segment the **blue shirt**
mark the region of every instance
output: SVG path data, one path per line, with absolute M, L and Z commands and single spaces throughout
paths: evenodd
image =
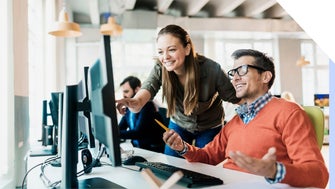
M 236 111 L 239 116 L 243 121 L 246 124 L 250 122 L 265 105 L 271 100 L 273 96 L 269 93 L 267 93 L 257 99 L 252 103 L 248 106 L 247 103 L 245 103 L 241 105 L 236 108 Z
M 148 150 L 161 152 L 163 149 L 156 150 L 156 147 L 159 146 L 163 148 L 165 144 L 162 139 L 162 135 L 165 131 L 153 120 L 156 119 L 162 121 L 162 117 L 160 115 L 157 111 L 155 106 L 153 102 L 149 100 L 145 105 L 140 112 L 136 113 L 131 112 L 128 108 L 126 111 L 126 114 L 122 117 L 119 123 L 120 134 L 120 138 L 125 139 L 131 139 L 133 146 L 146 149 Z

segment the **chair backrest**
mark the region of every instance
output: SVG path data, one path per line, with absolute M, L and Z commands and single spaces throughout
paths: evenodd
M 320 107 L 314 106 L 303 106 L 303 107 L 305 111 L 308 115 L 312 122 L 315 130 L 316 132 L 316 134 L 318 145 L 321 151 L 321 149 L 323 144 L 324 134 L 324 114 Z

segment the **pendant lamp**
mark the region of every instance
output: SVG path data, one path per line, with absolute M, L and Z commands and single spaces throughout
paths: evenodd
M 52 31 L 49 32 L 50 35 L 53 35 L 57 37 L 77 37 L 82 35 L 79 24 L 73 22 L 69 22 L 69 19 L 68 14 L 65 9 L 65 7 L 64 7 L 59 14 L 59 18 L 58 22 L 55 23 L 53 28 Z
M 296 65 L 302 67 L 309 64 L 311 63 L 307 60 L 306 60 L 304 56 L 301 56 L 300 59 L 297 60 Z
M 108 17 L 108 21 L 107 23 L 102 25 L 100 29 L 100 32 L 104 35 L 118 36 L 122 34 L 122 30 L 123 30 L 121 26 L 117 24 L 114 17 L 110 16 Z

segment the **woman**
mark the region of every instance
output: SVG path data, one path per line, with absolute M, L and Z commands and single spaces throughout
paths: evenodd
M 229 79 L 218 63 L 203 56 L 196 54 L 191 40 L 189 35 L 182 27 L 175 25 L 169 25 L 159 31 L 156 42 L 157 44 L 158 60 L 147 79 L 143 84 L 142 87 L 134 97 L 122 99 L 117 101 L 119 110 L 122 114 L 122 107 L 127 106 L 132 112 L 139 112 L 146 103 L 155 96 L 161 87 L 163 88 L 162 97 L 163 101 L 166 101 L 168 109 L 167 114 L 170 119 L 169 128 L 174 130 L 181 136 L 184 141 L 192 143 L 198 147 L 202 147 L 212 140 L 216 134 L 220 131 L 224 117 L 224 113 L 222 105 L 222 100 L 233 103 L 237 103 L 241 100 L 235 96 L 235 91 Z M 164 153 L 168 155 L 179 156 L 176 152 L 166 145 Z

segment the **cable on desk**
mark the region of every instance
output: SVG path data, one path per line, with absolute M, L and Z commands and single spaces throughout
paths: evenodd
M 77 173 L 77 177 L 79 177 L 85 174 L 85 171 L 93 168 L 94 167 L 101 166 L 100 160 L 103 155 L 106 151 L 106 148 L 104 147 L 100 148 L 99 147 L 99 151 L 97 157 L 93 160 L 91 164 L 82 170 Z
M 21 189 L 24 189 L 24 185 L 26 178 L 30 172 L 31 171 L 37 167 L 43 164 L 44 163 L 39 163 L 41 164 L 38 164 L 29 169 L 24 176 L 21 186 Z
M 24 189 L 24 184 L 27 177 L 29 173 L 30 172 L 34 169 L 39 166 L 41 166 L 41 170 L 40 177 L 44 185 L 49 188 L 56 188 L 61 182 L 61 180 L 55 181 L 56 182 L 51 182 L 46 175 L 44 171 L 45 167 L 48 165 L 49 165 L 54 161 L 61 158 L 60 156 L 55 156 L 57 157 L 51 157 L 47 159 L 43 162 L 36 165 L 28 170 L 25 175 L 22 182 L 21 188 Z M 85 170 L 96 166 L 101 165 L 100 160 L 103 155 L 106 151 L 106 148 L 100 145 L 98 154 L 97 156 L 91 164 L 91 165 L 82 170 L 78 172 L 77 173 L 77 177 L 79 177 L 85 174 Z M 105 163 L 104 165 L 111 165 L 106 163 Z
M 34 166 L 27 171 L 24 176 L 23 181 L 22 179 L 21 189 L 24 189 L 24 185 L 27 177 L 30 172 L 37 167 L 42 165 L 47 161 L 48 161 L 50 162 L 55 160 L 61 157 L 52 157 L 45 160 L 45 161 Z
M 48 188 L 56 188 L 61 182 L 61 180 L 55 181 L 56 182 L 51 182 L 51 180 L 46 176 L 45 171 L 44 172 L 46 166 L 50 165 L 53 161 L 60 158 L 61 157 L 52 157 L 54 158 L 49 158 L 42 163 L 39 164 L 34 167 L 35 168 L 39 166 L 41 166 L 41 170 L 40 177 L 44 185 Z M 103 148 L 100 148 L 100 150 L 97 156 L 93 162 L 92 161 L 91 165 L 82 170 L 77 173 L 77 177 L 79 177 L 85 174 L 84 172 L 85 170 L 93 167 L 99 164 L 100 163 L 100 159 L 106 150 L 104 146 Z
M 44 185 L 49 188 L 54 188 L 61 183 L 61 180 L 55 181 L 56 182 L 51 182 L 47 177 L 44 172 L 44 170 L 46 166 L 51 164 L 51 162 L 55 160 L 60 158 L 61 157 L 57 157 L 55 158 L 49 158 L 43 162 L 41 166 L 41 170 L 40 177 Z

